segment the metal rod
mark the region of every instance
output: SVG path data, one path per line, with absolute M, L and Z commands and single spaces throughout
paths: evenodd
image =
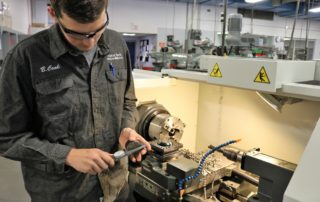
M 251 9 L 251 34 L 253 34 L 253 21 L 254 13 L 253 9 Z
M 241 170 L 233 169 L 232 172 L 236 175 L 240 176 L 241 177 L 250 183 L 257 186 L 259 184 L 259 180 L 255 178 L 254 177 L 249 175 L 242 171 Z
M 173 37 L 175 33 L 174 29 L 175 25 L 175 21 L 176 7 L 175 8 L 176 4 L 176 0 L 174 0 L 173 3 L 173 16 L 172 29 L 172 33 Z
M 217 22 L 216 24 L 217 20 L 217 16 L 216 18 L 217 14 L 217 7 L 213 8 L 215 9 L 214 12 L 214 25 L 213 40 L 213 41 L 216 46 L 216 28 L 217 30 L 216 26 Z
M 187 2 L 186 13 L 186 21 L 185 36 L 185 53 L 188 53 L 188 47 L 189 49 L 188 45 L 187 40 L 188 42 L 188 38 L 189 22 L 189 2 Z
M 305 44 L 304 60 L 307 60 L 308 58 L 308 37 L 310 25 L 310 19 L 307 17 L 306 29 L 306 33 Z M 307 0 L 305 8 L 305 16 L 309 16 L 308 15 L 308 11 L 310 6 L 310 0 Z
M 196 1 L 198 0 L 194 0 L 192 9 L 191 22 L 191 29 L 193 29 L 194 18 L 196 6 Z
M 199 31 L 200 27 L 200 19 L 201 15 L 200 17 L 201 10 L 201 7 L 199 3 L 197 7 L 197 28 Z
M 224 15 L 223 27 L 222 38 L 222 47 L 221 47 L 222 49 L 220 55 L 223 56 L 224 56 L 225 39 L 226 26 L 227 10 L 227 4 L 228 0 L 224 0 L 224 13 L 223 11 Z
M 288 59 L 290 55 L 290 51 L 292 44 L 294 34 L 296 22 L 298 16 L 300 4 L 300 0 L 297 0 L 296 11 L 295 15 L 294 22 L 291 34 L 291 36 L 288 49 Z M 292 55 L 292 61 L 294 57 L 293 56 L 295 54 L 293 50 L 292 53 L 293 51 Z

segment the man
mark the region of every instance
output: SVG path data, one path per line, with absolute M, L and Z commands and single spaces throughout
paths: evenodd
M 105 194 L 104 199 L 108 201 L 124 201 L 126 194 L 127 167 L 125 162 L 115 162 L 112 154 L 120 148 L 124 148 L 128 141 L 136 141 L 146 145 L 146 149 L 131 157 L 131 161 L 140 161 L 142 155 L 151 149 L 150 144 L 133 130 L 135 126 L 134 113 L 136 100 L 127 47 L 121 38 L 117 33 L 106 28 L 109 22 L 109 18 L 105 9 L 108 4 L 108 0 L 52 0 L 48 11 L 56 22 L 51 28 L 36 34 L 18 44 L 14 49 L 9 52 L 3 63 L 0 75 L 0 154 L 4 157 L 20 161 L 26 189 L 34 202 L 82 201 L 86 202 L 97 201 L 103 195 L 102 188 Z

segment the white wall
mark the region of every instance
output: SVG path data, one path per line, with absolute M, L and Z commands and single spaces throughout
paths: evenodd
M 242 141 L 234 146 L 247 150 L 254 148 L 259 147 L 263 153 L 295 163 L 298 163 L 317 121 L 320 116 L 320 102 L 305 101 L 290 105 L 284 105 L 281 114 L 275 111 L 265 103 L 252 91 L 225 87 L 221 87 L 207 84 L 200 84 L 199 97 L 198 125 L 196 150 L 202 150 L 210 144 L 217 145 L 222 143 L 231 139 L 242 139 Z
M 110 0 L 108 10 L 110 18 L 110 27 L 118 31 L 123 32 L 149 33 L 156 34 L 158 27 L 164 27 L 172 30 L 172 22 L 173 10 L 172 3 L 166 4 L 168 3 L 160 1 L 144 0 Z M 185 14 L 186 5 L 179 3 L 176 7 L 176 22 L 174 26 L 177 28 L 185 28 Z
M 31 21 L 31 15 L 30 0 L 7 0 L 7 1 L 9 4 L 10 9 L 10 13 L 12 17 L 12 29 L 23 33 L 26 34 L 28 33 L 29 25 Z

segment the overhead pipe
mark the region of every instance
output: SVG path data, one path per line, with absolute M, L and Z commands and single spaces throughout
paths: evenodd
M 311 19 L 307 18 L 306 28 L 306 32 L 305 45 L 304 60 L 307 60 L 308 58 L 308 39 L 310 24 L 310 20 Z M 308 15 L 310 4 L 310 0 L 307 0 L 305 7 L 305 16 L 309 16 Z
M 174 0 L 173 3 L 173 15 L 172 30 L 172 34 L 174 37 L 175 34 L 175 30 L 174 32 L 175 26 L 175 22 L 176 8 L 176 0 Z
M 225 43 L 226 27 L 226 23 L 227 19 L 226 21 L 227 13 L 227 4 L 228 0 L 224 0 L 224 15 L 222 35 L 222 44 L 220 56 L 224 56 Z
M 297 0 L 296 10 L 295 15 L 294 22 L 291 34 L 291 36 L 288 49 L 288 53 L 287 56 L 289 60 L 291 46 L 292 46 L 293 39 L 295 28 L 296 23 L 299 11 L 300 4 L 300 0 Z M 294 57 L 294 51 L 292 51 L 292 59 L 291 57 L 292 61 Z
M 186 13 L 186 21 L 185 36 L 185 53 L 188 53 L 188 47 L 189 49 L 187 41 L 188 36 L 189 22 L 189 2 L 187 2 Z
M 191 24 L 191 29 L 195 28 L 193 26 L 194 21 L 194 17 L 196 10 L 196 6 L 197 0 L 194 0 L 192 9 Z

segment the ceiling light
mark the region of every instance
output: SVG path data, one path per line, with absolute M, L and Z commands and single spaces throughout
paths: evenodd
M 250 4 L 254 3 L 258 3 L 263 1 L 265 0 L 245 0 L 246 3 L 250 3 Z
M 133 33 L 123 33 L 123 36 L 135 36 L 137 34 Z
M 316 7 L 309 9 L 309 12 L 316 13 L 320 12 L 320 6 L 318 7 Z

